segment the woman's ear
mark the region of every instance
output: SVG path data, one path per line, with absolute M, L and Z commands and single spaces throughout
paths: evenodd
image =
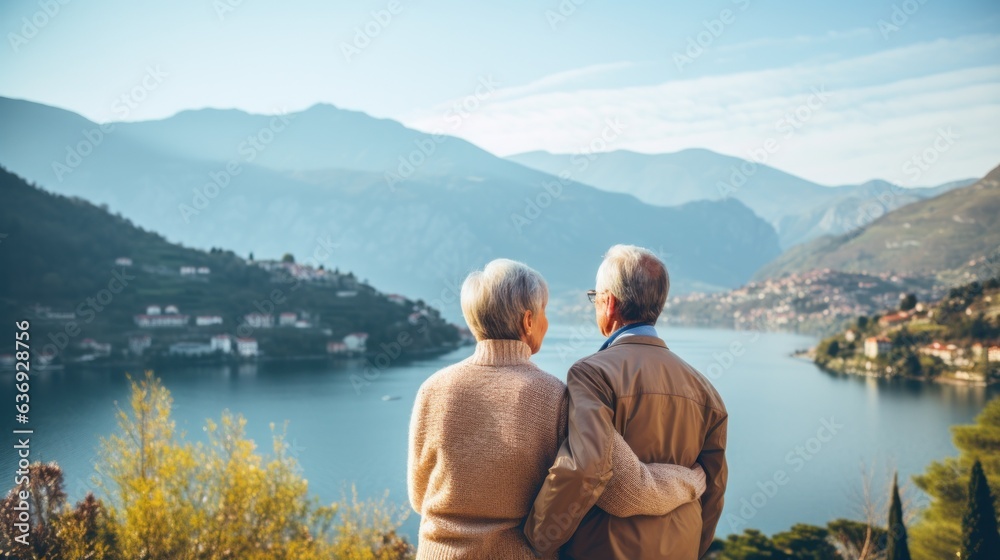
M 526 310 L 522 318 L 522 328 L 523 332 L 526 336 L 531 334 L 531 332 L 534 322 L 534 318 L 531 310 Z

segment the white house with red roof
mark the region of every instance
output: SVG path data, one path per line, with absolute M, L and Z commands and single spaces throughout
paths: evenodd
M 229 334 L 219 334 L 213 336 L 210 341 L 210 345 L 213 351 L 220 351 L 227 354 L 232 351 L 232 340 Z
M 869 337 L 865 339 L 864 346 L 864 353 L 867 358 L 875 358 L 890 351 L 892 347 L 891 341 L 884 337 Z
M 349 333 L 344 337 L 343 342 L 347 347 L 348 351 L 353 352 L 362 352 L 366 351 L 366 344 L 369 336 L 368 333 L 361 332 Z
M 259 349 L 257 340 L 252 338 L 236 338 L 236 346 L 237 352 L 240 357 L 251 358 L 257 357 L 259 353 Z
M 223 323 L 223 317 L 216 315 L 200 315 L 195 317 L 195 322 L 196 326 L 206 326 L 219 325 Z
M 1000 362 L 1000 346 L 990 346 L 987 351 L 987 358 L 989 362 Z
M 270 328 L 274 326 L 274 318 L 272 314 L 256 313 L 245 314 L 244 319 L 247 325 L 253 328 Z
M 135 325 L 144 328 L 182 327 L 187 325 L 189 319 L 189 315 L 177 314 L 168 315 L 152 314 L 142 314 L 134 316 Z

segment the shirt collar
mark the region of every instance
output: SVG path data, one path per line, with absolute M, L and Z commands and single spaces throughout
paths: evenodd
M 614 343 L 619 338 L 630 336 L 649 336 L 658 337 L 657 333 L 653 324 L 646 322 L 637 322 L 622 327 L 612 333 L 601 347 L 599 351 L 603 351 Z

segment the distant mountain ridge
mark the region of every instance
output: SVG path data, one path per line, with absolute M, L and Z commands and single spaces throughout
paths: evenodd
M 961 268 L 973 260 L 1000 256 L 1000 166 L 974 184 L 949 191 L 937 197 L 912 203 L 880 217 L 859 230 L 838 236 L 827 236 L 791 249 L 759 271 L 754 278 L 773 278 L 787 273 L 824 268 L 854 272 L 898 272 L 935 274 Z
M 587 156 L 541 152 L 530 152 L 509 156 L 508 159 L 548 173 L 570 170 L 576 180 L 613 192 L 627 192 L 650 204 L 669 206 L 697 200 L 716 200 L 731 197 L 741 201 L 774 226 L 778 233 L 782 247 L 787 248 L 823 235 L 843 233 L 854 229 L 886 212 L 972 182 L 973 180 L 956 181 L 935 187 L 904 189 L 884 181 L 874 180 L 861 185 L 826 187 L 767 166 L 702 149 L 686 149 L 675 153 L 647 154 L 621 150 Z
M 162 237 L 86 201 L 47 192 L 0 168 L 0 220 L 5 234 L 0 249 L 0 318 L 8 324 L 29 319 L 36 353 L 52 343 L 61 355 L 89 337 L 113 342 L 119 358 L 130 334 L 154 335 L 154 347 L 164 351 L 163 341 L 204 341 L 214 334 L 260 338 L 263 350 L 272 356 L 294 354 L 293 347 L 305 354 L 325 355 L 327 342 L 357 331 L 369 333 L 373 349 L 405 332 L 413 340 L 407 351 L 428 350 L 452 344 L 458 339 L 454 327 L 441 320 L 436 309 L 422 308 L 420 333 L 410 319 L 414 308 L 394 301 L 345 270 L 327 274 L 322 282 L 277 282 L 273 274 L 225 249 L 196 250 L 170 243 Z M 150 305 L 177 305 L 180 314 L 217 316 L 220 322 L 200 328 L 191 319 L 185 327 L 155 331 L 138 329 L 133 319 Z M 276 315 L 280 312 L 309 315 L 309 324 L 292 329 L 250 329 L 242 321 L 246 314 L 259 312 Z M 51 321 L 36 306 L 70 316 Z M 185 276 L 180 267 L 205 270 L 195 276 Z M 351 291 L 352 297 L 340 297 L 338 290 Z
M 458 318 L 457 289 L 468 270 L 496 257 L 518 258 L 537 268 L 549 279 L 554 295 L 573 294 L 590 287 L 604 249 L 617 242 L 637 243 L 657 250 L 670 266 L 674 292 L 735 287 L 780 253 L 774 230 L 739 201 L 701 201 L 670 208 L 647 205 L 630 195 L 610 193 L 570 180 L 564 180 L 496 157 L 460 139 L 421 133 L 392 122 L 324 105 L 286 116 L 251 115 L 237 111 L 194 110 L 160 121 L 115 124 L 99 136 L 100 126 L 68 111 L 23 101 L 0 98 L 0 113 L 6 125 L 0 133 L 0 164 L 48 189 L 103 204 L 169 239 L 194 247 L 225 246 L 241 253 L 275 257 L 288 250 L 304 261 L 329 244 L 323 264 L 354 270 L 386 290 L 418 295 Z M 82 148 L 89 153 L 67 163 Z M 57 173 L 58 165 L 71 167 L 69 172 Z

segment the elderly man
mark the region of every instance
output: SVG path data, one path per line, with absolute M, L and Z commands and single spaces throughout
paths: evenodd
M 545 554 L 567 543 L 561 556 L 575 559 L 628 560 L 658 559 L 691 560 L 704 556 L 711 544 L 722 509 L 727 477 L 725 454 L 728 414 L 719 395 L 704 376 L 669 350 L 653 328 L 665 304 L 670 281 L 664 264 L 650 251 L 638 247 L 618 245 L 609 250 L 597 273 L 596 290 L 587 293 L 596 307 L 596 321 L 603 335 L 608 337 L 598 352 L 576 362 L 568 372 L 569 408 L 569 432 L 525 522 L 524 533 L 536 551 Z M 617 430 L 643 463 L 701 464 L 707 477 L 707 490 L 699 501 L 688 503 L 663 516 L 616 517 L 595 506 L 612 476 L 611 452 Z

